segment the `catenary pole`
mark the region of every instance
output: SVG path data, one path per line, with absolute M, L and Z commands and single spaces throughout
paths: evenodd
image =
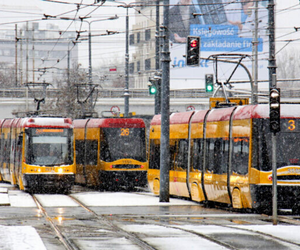
M 169 24 L 169 0 L 164 0 L 163 3 L 164 4 L 163 11 L 164 15 L 163 16 L 163 40 L 162 63 L 162 68 L 161 105 L 161 138 L 160 161 L 160 193 L 159 202 L 169 202 L 169 157 L 170 153 L 169 152 L 169 113 L 170 109 L 169 104 L 170 100 L 169 95 L 170 85 L 169 87 L 170 79 L 170 63 L 169 40 L 169 32 L 168 28 Z
M 127 6 L 126 9 L 126 43 L 125 62 L 125 81 L 124 98 L 124 102 L 125 108 L 124 113 L 125 117 L 128 117 L 129 113 L 129 21 L 128 10 L 129 6 Z
M 253 99 L 255 99 L 251 102 L 254 104 L 257 104 L 258 100 L 258 21 L 259 23 L 258 16 L 258 1 L 255 1 L 255 25 L 254 30 L 253 53 L 253 62 L 252 66 L 253 78 Z
M 160 31 L 159 27 L 160 17 L 160 0 L 156 0 L 156 41 L 155 39 L 156 45 L 156 56 L 155 60 L 156 72 L 157 74 L 160 69 Z M 155 114 L 159 114 L 161 111 L 161 78 L 156 81 L 157 92 L 155 96 Z
M 269 66 L 268 64 L 269 72 L 269 88 L 274 87 L 276 87 L 276 74 L 275 43 L 275 22 L 274 11 L 275 7 L 274 0 L 269 0 L 268 8 L 269 18 Z M 276 137 L 276 133 L 272 133 L 272 211 L 273 225 L 277 225 L 277 216 L 278 218 L 277 209 L 277 173 L 276 154 L 277 156 L 276 149 L 276 143 L 277 145 Z
M 269 29 L 269 66 L 268 64 L 269 72 L 269 87 L 276 87 L 276 81 L 273 81 L 273 75 L 276 74 L 276 62 L 275 55 L 276 51 L 275 50 L 275 20 L 274 11 L 275 7 L 274 0 L 269 0 L 268 8 L 269 20 L 268 18 L 269 25 L 268 23 Z

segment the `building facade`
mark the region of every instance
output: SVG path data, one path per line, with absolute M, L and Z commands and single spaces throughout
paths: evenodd
M 153 76 L 156 70 L 156 62 L 155 64 L 156 56 L 156 6 L 157 0 L 147 0 L 140 4 L 141 2 L 136 1 L 135 23 L 132 28 L 132 32 L 129 39 L 130 43 L 130 46 L 135 46 L 135 50 L 130 61 L 129 73 L 133 76 L 134 82 L 134 87 L 138 89 L 143 89 L 147 87 L 149 81 L 149 77 Z M 159 12 L 161 17 L 163 8 L 161 5 Z

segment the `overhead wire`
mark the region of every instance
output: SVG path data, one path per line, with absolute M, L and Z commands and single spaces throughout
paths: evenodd
M 79 5 L 75 3 L 71 3 L 64 1 L 45 0 L 43 1 L 50 2 L 58 3 L 69 4 L 74 4 Z M 288 11 L 288 10 L 293 8 L 297 6 L 298 5 L 293 5 L 295 6 L 291 6 L 283 9 L 279 11 L 277 11 L 278 13 L 281 12 Z M 56 16 L 59 16 L 73 12 L 74 11 L 70 11 L 63 13 Z M 90 5 L 82 4 L 82 0 L 81 3 L 81 4 L 87 7 L 92 5 Z M 66 30 L 67 31 L 71 25 L 73 23 L 71 23 Z M 292 42 L 290 39 L 288 42 L 288 44 Z M 78 12 L 79 11 L 77 11 L 75 15 L 75 17 Z M 287 34 L 286 34 L 282 36 L 287 36 Z M 297 41 L 297 39 L 292 40 L 295 41 Z M 213 3 L 210 5 L 214 5 Z M 145 16 L 147 15 L 141 14 Z M 136 30 L 132 30 L 133 32 Z M 294 32 L 289 33 L 291 34 Z M 152 19 L 151 19 L 152 21 L 154 20 Z M 96 10 L 92 11 L 93 12 Z M 288 45 L 284 46 L 285 47 Z M 231 1 L 230 3 L 232 3 Z M 220 5 L 219 3 L 218 5 Z M 99 8 L 98 6 L 97 8 Z M 24 20 L 23 22 L 25 22 Z M 81 28 L 80 29 L 81 31 Z

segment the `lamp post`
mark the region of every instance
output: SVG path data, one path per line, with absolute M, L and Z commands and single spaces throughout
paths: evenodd
M 91 24 L 95 22 L 105 21 L 118 19 L 119 18 L 117 15 L 106 18 L 89 21 L 85 20 L 87 18 L 91 18 L 89 17 L 79 17 L 79 19 L 75 19 L 66 17 L 61 17 L 58 19 L 65 20 L 69 20 L 85 22 L 87 23 L 89 27 L 88 34 L 89 53 L 89 82 L 91 85 L 92 81 L 92 53 L 91 36 L 92 38 L 91 31 Z
M 124 116 L 127 117 L 128 117 L 129 113 L 129 21 L 128 8 L 131 8 L 135 6 L 138 2 L 127 3 L 123 2 L 117 2 L 115 3 L 120 3 L 122 4 L 117 7 L 121 7 L 126 8 L 126 36 L 125 34 L 126 39 L 125 44 L 126 42 L 125 49 L 125 79 L 124 98 Z
M 88 21 L 84 19 L 89 18 L 91 17 L 79 17 L 79 19 L 70 18 L 66 17 L 61 17 L 58 19 L 64 20 L 68 20 L 85 22 L 87 23 L 89 27 L 88 30 L 88 34 L 89 60 L 89 71 L 88 75 L 90 88 L 90 96 L 91 94 L 90 102 L 90 109 L 92 112 L 93 106 L 93 99 L 91 93 L 92 93 L 93 89 L 92 82 L 93 84 L 92 77 L 92 43 L 91 24 L 95 22 L 105 21 L 118 19 L 119 17 L 116 15 L 106 18 L 99 19 Z
M 122 5 L 117 6 L 120 7 L 126 8 L 126 22 L 125 47 L 125 79 L 124 98 L 124 116 L 127 117 L 128 117 L 129 113 L 129 23 L 128 8 L 130 8 L 132 7 L 132 3 L 118 2 L 116 3 L 121 3 Z
M 88 35 L 89 53 L 89 82 L 91 85 L 92 81 L 92 48 L 91 41 L 92 37 L 91 32 L 91 24 L 95 22 L 105 21 L 110 20 L 114 20 L 119 18 L 116 14 L 115 16 L 109 17 L 109 18 L 93 20 L 91 21 L 84 20 L 83 18 L 80 18 L 81 21 L 88 23 L 89 28 Z

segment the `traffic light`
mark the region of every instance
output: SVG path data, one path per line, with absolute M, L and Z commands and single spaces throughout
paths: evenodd
M 270 109 L 270 131 L 274 133 L 276 133 L 280 131 L 280 89 L 278 88 L 271 88 L 270 91 L 270 97 L 269 101 Z
M 205 91 L 208 92 L 212 92 L 214 90 L 213 75 L 214 74 L 206 74 L 205 77 Z
M 186 64 L 189 66 L 199 66 L 200 56 L 200 37 L 196 36 L 188 36 L 187 39 L 187 43 L 186 60 Z
M 151 95 L 155 95 L 157 93 L 157 89 L 155 85 L 149 85 L 149 94 Z

